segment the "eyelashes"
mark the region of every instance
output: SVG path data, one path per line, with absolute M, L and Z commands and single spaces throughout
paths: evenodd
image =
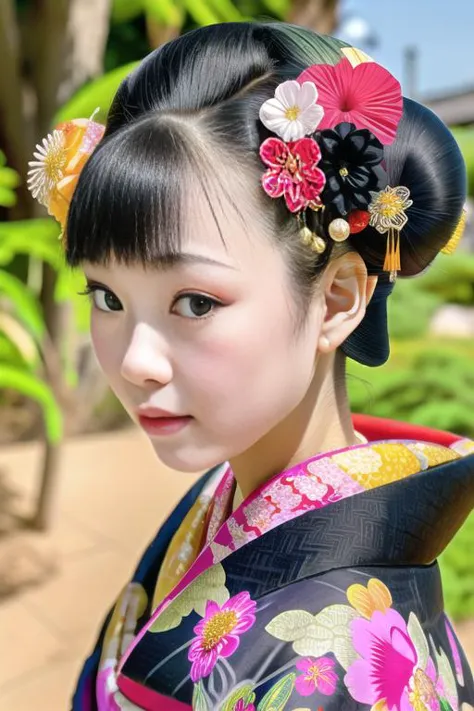
M 182 293 L 175 297 L 171 305 L 170 313 L 194 321 L 202 321 L 210 318 L 216 313 L 218 309 L 223 308 L 224 304 L 219 300 L 204 293 L 191 291 Z M 88 282 L 84 291 L 78 293 L 80 295 L 87 296 L 92 302 L 94 307 L 103 312 L 114 312 L 123 311 L 123 305 L 115 294 L 104 285 L 93 282 Z

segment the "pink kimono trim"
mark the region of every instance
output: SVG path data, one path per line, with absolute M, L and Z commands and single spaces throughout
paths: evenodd
M 164 708 L 167 711 L 192 711 L 192 706 L 188 705 L 169 696 L 165 696 L 126 677 L 122 677 L 120 683 L 120 690 L 126 697 L 130 698 L 139 699 L 140 707 L 144 711 L 163 711 Z

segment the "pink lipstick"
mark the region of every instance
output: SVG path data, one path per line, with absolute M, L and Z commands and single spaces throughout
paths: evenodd
M 193 418 L 190 416 L 185 416 L 175 415 L 164 410 L 149 407 L 151 408 L 140 408 L 137 413 L 139 423 L 146 433 L 151 436 L 160 436 L 174 434 L 186 427 Z

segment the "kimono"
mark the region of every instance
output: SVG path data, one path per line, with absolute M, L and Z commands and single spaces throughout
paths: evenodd
M 368 417 L 355 416 L 355 428 L 368 440 L 347 449 L 319 454 L 271 478 L 233 509 L 235 480 L 227 463 L 206 473 L 183 498 L 155 537 L 104 623 L 94 651 L 85 664 L 73 699 L 72 711 L 190 711 L 456 711 L 474 708 L 474 684 L 471 672 L 444 608 L 438 558 L 474 507 L 474 443 L 450 434 Z

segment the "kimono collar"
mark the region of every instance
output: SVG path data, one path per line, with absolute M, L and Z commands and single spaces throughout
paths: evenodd
M 474 450 L 472 442 L 442 433 L 431 434 L 421 427 L 426 440 L 402 439 L 381 440 L 315 456 L 281 473 L 263 484 L 231 514 L 231 505 L 234 489 L 234 479 L 230 467 L 225 470 L 215 492 L 204 548 L 186 573 L 158 607 L 132 644 L 122 660 L 122 667 L 132 650 L 171 602 L 200 575 L 214 565 L 222 562 L 238 571 L 237 575 L 258 579 L 258 560 L 262 561 L 262 546 L 268 549 L 267 554 L 273 557 L 279 553 L 287 557 L 289 551 L 281 550 L 282 540 L 299 540 L 301 556 L 299 565 L 283 566 L 286 583 L 295 581 L 302 575 L 357 564 L 424 564 L 432 561 L 456 532 L 474 504 L 474 456 L 462 458 Z M 357 429 L 368 438 L 379 420 L 365 418 L 357 423 Z M 438 526 L 439 535 L 432 534 Z M 278 584 L 282 585 L 280 569 Z

